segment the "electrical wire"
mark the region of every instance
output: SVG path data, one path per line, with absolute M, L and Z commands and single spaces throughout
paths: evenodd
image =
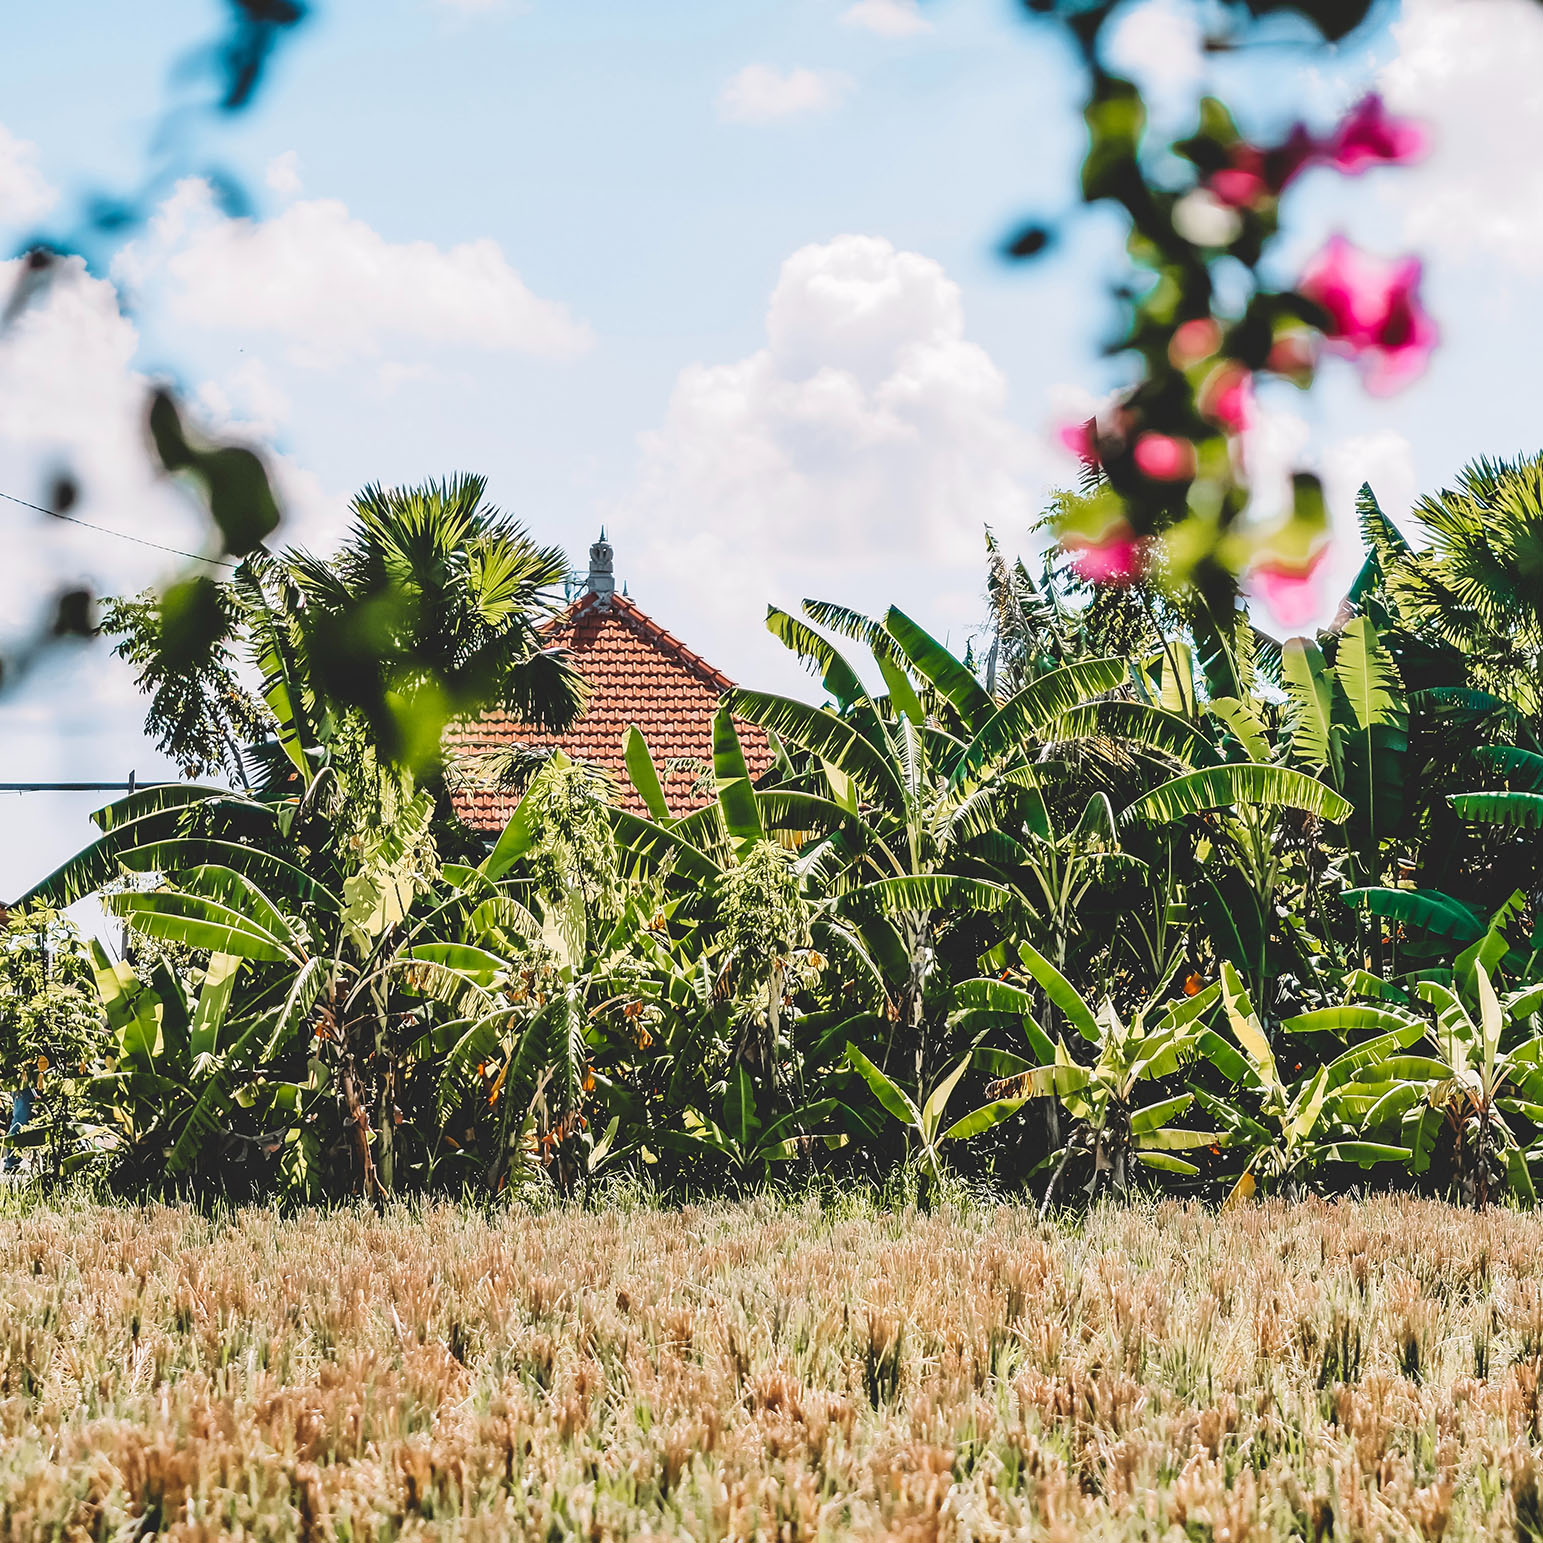
M 232 569 L 239 567 L 237 563 L 224 559 L 214 559 L 175 548 L 138 536 L 98 525 L 66 513 L 55 511 L 22 498 L 0 491 L 0 498 L 59 520 L 63 520 L 94 532 L 111 536 L 199 563 Z

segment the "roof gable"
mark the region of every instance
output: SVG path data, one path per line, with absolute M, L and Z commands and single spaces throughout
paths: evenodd
M 517 745 L 555 748 L 607 771 L 615 784 L 619 803 L 635 813 L 647 812 L 625 773 L 624 745 L 627 728 L 635 725 L 648 741 L 672 814 L 682 814 L 711 800 L 710 782 L 699 788 L 703 770 L 711 770 L 711 722 L 721 696 L 735 684 L 656 622 L 625 596 L 613 595 L 605 606 L 590 592 L 548 625 L 545 636 L 568 647 L 591 693 L 583 714 L 571 729 L 560 736 L 534 729 L 502 711 L 494 711 L 451 730 L 451 746 L 458 755 Z M 476 829 L 500 830 L 518 800 L 512 794 L 468 787 L 453 795 L 457 814 Z M 768 769 L 772 758 L 764 732 L 755 726 L 740 723 L 740 735 L 752 778 Z

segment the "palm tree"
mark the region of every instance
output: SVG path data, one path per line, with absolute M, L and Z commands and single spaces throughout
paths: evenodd
M 571 725 L 583 705 L 583 686 L 567 655 L 543 638 L 541 626 L 557 613 L 568 561 L 559 547 L 536 545 L 517 521 L 484 502 L 487 481 L 478 475 L 464 474 L 412 488 L 366 487 L 351 503 L 355 524 L 338 555 L 326 561 L 299 551 L 284 558 L 302 599 L 311 642 L 309 669 L 324 697 L 365 712 L 388 755 L 439 769 L 439 730 L 449 718 L 500 706 L 536 728 L 560 731 Z
M 1468 664 L 1469 684 L 1503 698 L 1530 717 L 1543 711 L 1543 482 L 1543 453 L 1513 461 L 1480 459 L 1464 468 L 1455 487 L 1421 499 L 1412 512 L 1432 537 L 1429 547 L 1415 551 L 1392 535 L 1372 554 L 1381 567 L 1382 590 L 1398 621 L 1418 636 L 1459 651 Z
M 290 776 L 285 756 L 305 782 L 339 736 L 363 724 L 382 762 L 410 768 L 433 788 L 441 781 L 441 732 L 450 719 L 501 706 L 532 726 L 559 731 L 570 725 L 583 705 L 583 686 L 565 650 L 550 645 L 541 627 L 558 612 L 568 562 L 559 548 L 536 544 L 517 522 L 485 502 L 485 478 L 464 474 L 412 488 L 366 487 L 352 503 L 353 525 L 339 552 L 328 560 L 301 550 L 252 553 L 228 581 L 201 580 L 150 603 L 119 604 L 106 621 L 154 697 L 146 731 L 191 774 L 226 767 L 242 777 L 264 760 Z M 241 652 L 261 671 L 266 713 L 246 694 L 233 669 Z M 250 747 L 258 726 L 278 740 L 252 758 Z M 186 645 L 190 628 L 203 648 L 194 659 Z

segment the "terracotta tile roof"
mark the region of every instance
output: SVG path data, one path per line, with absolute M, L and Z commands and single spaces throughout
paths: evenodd
M 607 609 L 600 609 L 593 594 L 586 594 L 549 626 L 546 635 L 570 648 L 591 695 L 582 717 L 562 736 L 533 729 L 499 710 L 450 730 L 452 755 L 517 745 L 552 747 L 605 769 L 613 777 L 622 806 L 640 814 L 647 812 L 624 772 L 624 740 L 628 726 L 637 725 L 647 740 L 672 813 L 683 814 L 709 800 L 692 792 L 701 767 L 666 768 L 675 757 L 711 764 L 711 720 L 721 695 L 735 684 L 647 616 L 633 601 L 617 593 Z M 490 832 L 501 830 L 518 800 L 511 794 L 469 788 L 454 795 L 455 810 L 471 827 Z M 759 777 L 772 762 L 764 731 L 742 722 L 737 725 L 751 776 Z

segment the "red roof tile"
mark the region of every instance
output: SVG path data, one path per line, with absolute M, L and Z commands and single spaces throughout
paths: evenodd
M 547 628 L 547 636 L 568 646 L 591 694 L 583 714 L 571 729 L 560 736 L 532 728 L 499 710 L 450 730 L 451 753 L 461 755 L 516 745 L 555 748 L 606 770 L 613 778 L 621 805 L 637 813 L 647 812 L 624 772 L 624 743 L 627 727 L 635 725 L 646 738 L 673 814 L 685 813 L 710 799 L 693 791 L 701 766 L 666 767 L 673 758 L 711 765 L 711 721 L 721 695 L 735 684 L 647 616 L 628 597 L 612 595 L 608 609 L 601 609 L 588 593 Z M 518 800 L 514 794 L 467 787 L 453 795 L 456 812 L 472 827 L 489 833 L 502 829 Z M 771 764 L 771 754 L 764 731 L 740 721 L 737 725 L 751 777 L 759 777 Z

